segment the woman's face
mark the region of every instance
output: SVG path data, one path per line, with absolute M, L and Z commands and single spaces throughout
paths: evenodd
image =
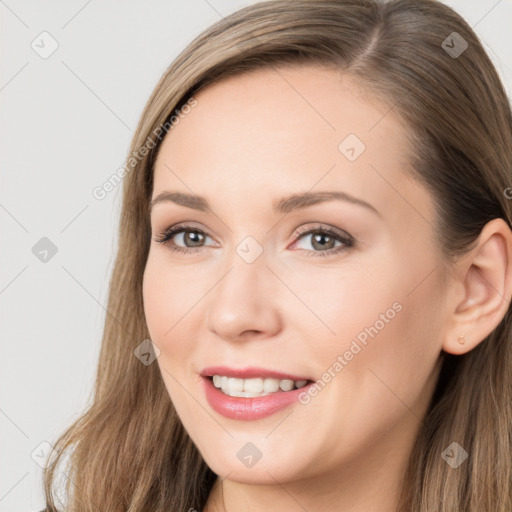
M 185 113 L 163 141 L 155 166 L 153 200 L 165 192 L 182 195 L 155 203 L 151 212 L 152 239 L 143 282 L 144 306 L 150 336 L 160 351 L 157 361 L 171 399 L 187 431 L 213 472 L 239 482 L 272 483 L 311 478 L 333 470 L 355 481 L 362 467 L 397 467 L 405 462 L 434 388 L 444 326 L 441 263 L 433 232 L 433 203 L 426 190 L 406 176 L 405 128 L 388 106 L 364 96 L 354 83 L 336 71 L 310 65 L 272 70 L 258 70 L 213 84 L 196 95 L 197 105 Z M 232 397 L 214 386 L 227 383 L 230 376 L 228 394 L 243 388 L 254 395 Z M 166 243 L 157 241 L 169 227 L 182 226 Z M 312 200 L 300 200 L 301 194 L 313 194 Z M 285 391 L 291 380 L 298 389 Z M 218 374 L 214 382 L 203 374 Z

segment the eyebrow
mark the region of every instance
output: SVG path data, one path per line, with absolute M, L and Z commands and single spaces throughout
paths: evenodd
M 298 193 L 283 198 L 273 203 L 273 208 L 276 213 L 286 214 L 296 210 L 324 202 L 335 200 L 340 200 L 366 208 L 381 217 L 381 215 L 375 207 L 363 200 L 341 191 L 319 191 L 315 192 Z M 148 207 L 148 213 L 150 213 L 155 205 L 164 202 L 170 202 L 196 210 L 206 212 L 212 212 L 211 208 L 208 202 L 204 197 L 186 193 L 165 191 L 155 197 L 150 203 Z

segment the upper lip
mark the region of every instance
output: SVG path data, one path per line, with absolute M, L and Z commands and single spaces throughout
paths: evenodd
M 300 376 L 258 367 L 248 367 L 240 369 L 227 367 L 228 366 L 212 366 L 204 368 L 201 372 L 200 375 L 204 377 L 209 377 L 214 375 L 218 375 L 243 379 L 260 377 L 265 378 L 274 378 L 280 380 L 287 379 L 295 381 L 306 380 L 313 380 L 306 376 Z

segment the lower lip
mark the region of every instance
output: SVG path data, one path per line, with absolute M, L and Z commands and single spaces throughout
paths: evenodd
M 202 377 L 204 382 L 206 397 L 209 404 L 216 412 L 230 419 L 243 420 L 257 420 L 271 415 L 298 401 L 299 394 L 307 390 L 313 383 L 307 385 L 297 389 L 289 391 L 276 392 L 265 396 L 252 398 L 238 397 L 232 397 L 224 393 L 219 389 L 214 386 L 212 380 L 206 377 Z

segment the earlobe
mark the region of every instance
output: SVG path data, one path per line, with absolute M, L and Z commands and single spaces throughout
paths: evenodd
M 467 353 L 485 339 L 499 324 L 505 315 L 510 305 L 512 289 L 512 233 L 509 227 L 503 219 L 493 219 L 484 226 L 478 239 L 477 245 L 455 265 L 459 267 L 456 271 L 457 278 L 454 285 L 459 289 L 453 294 L 457 299 L 451 305 L 453 311 L 445 336 L 443 344 L 443 350 L 449 353 L 457 355 Z
M 468 341 L 467 339 L 466 341 L 466 336 L 464 333 L 463 335 L 457 336 L 457 342 L 460 344 L 465 345 Z

